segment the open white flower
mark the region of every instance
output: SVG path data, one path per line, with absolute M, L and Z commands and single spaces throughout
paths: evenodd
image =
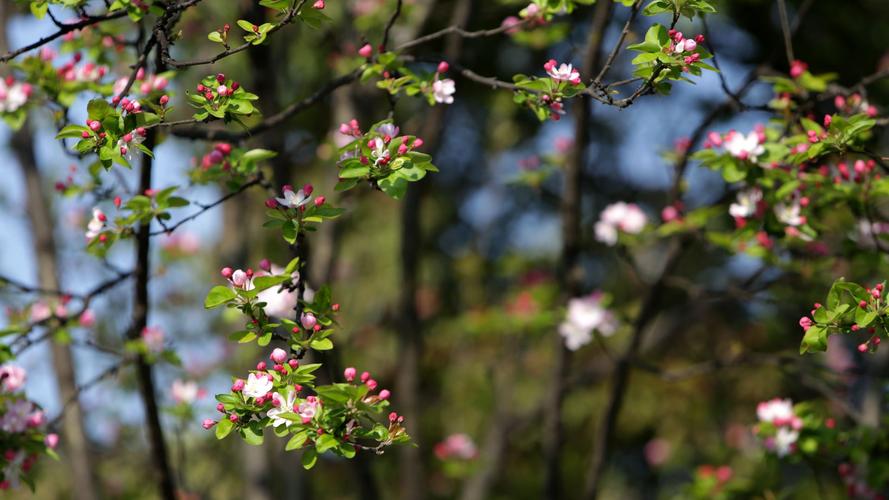
M 270 419 L 274 427 L 278 427 L 283 424 L 288 427 L 294 423 L 294 421 L 286 418 L 282 418 L 282 414 L 293 413 L 296 402 L 296 395 L 294 390 L 290 389 L 284 396 L 277 392 L 272 395 L 272 399 L 274 408 L 268 410 L 267 415 Z
M 763 192 L 758 188 L 754 187 L 739 192 L 737 195 L 737 202 L 730 205 L 729 212 L 732 217 L 745 218 L 751 217 L 756 213 L 758 204 L 763 199 Z
M 761 143 L 760 145 L 759 135 L 755 132 L 751 132 L 746 136 L 740 133 L 734 132 L 729 135 L 724 144 L 725 149 L 733 156 L 745 160 L 749 160 L 755 162 L 758 156 L 762 155 L 766 151 Z
M 5 80 L 0 79 L 0 112 L 14 112 L 26 103 L 29 97 L 31 88 L 29 84 L 14 82 L 10 85 L 6 84 Z
M 796 443 L 799 437 L 799 432 L 786 427 L 780 427 L 777 431 L 773 441 L 774 450 L 778 457 L 783 457 L 794 451 Z
M 180 379 L 176 379 L 172 384 L 171 389 L 171 396 L 175 402 L 189 404 L 193 402 L 197 399 L 199 392 L 199 386 L 193 381 L 184 381 Z
M 597 329 L 602 335 L 609 336 L 615 332 L 618 326 L 617 320 L 611 311 L 603 306 L 601 293 L 594 293 L 584 297 L 574 298 L 569 301 L 566 318 L 559 326 L 559 333 L 564 339 L 567 348 L 573 351 L 578 349 L 592 340 L 592 332 Z
M 781 203 L 776 204 L 774 211 L 776 216 L 779 221 L 789 226 L 799 226 L 804 224 L 806 219 L 801 214 L 801 207 L 797 201 L 789 204 Z
M 97 207 L 93 208 L 93 216 L 87 226 L 87 232 L 84 234 L 89 241 L 95 238 L 104 230 L 105 226 L 106 217 L 102 210 Z
M 440 80 L 433 81 L 433 95 L 436 102 L 441 103 L 450 104 L 454 102 L 455 84 L 452 79 L 444 79 Z
M 276 198 L 276 201 L 281 205 L 286 207 L 295 208 L 305 205 L 311 200 L 311 196 L 306 194 L 303 188 L 295 192 L 291 189 L 285 188 L 283 192 L 283 198 Z
M 548 65 L 547 70 L 547 74 L 553 79 L 559 81 L 567 81 L 575 84 L 580 83 L 580 73 L 570 64 L 563 63 L 557 67 L 554 65 Z
M 243 389 L 243 393 L 245 396 L 254 398 L 263 397 L 271 391 L 273 387 L 273 382 L 271 377 L 266 374 L 257 375 L 254 373 L 250 373 Z
M 622 231 L 630 234 L 638 234 L 643 230 L 647 222 L 647 216 L 637 205 L 623 202 L 618 202 L 607 206 L 600 216 L 600 220 L 596 223 L 595 228 L 596 239 L 610 246 L 616 245 L 618 238 L 618 231 Z

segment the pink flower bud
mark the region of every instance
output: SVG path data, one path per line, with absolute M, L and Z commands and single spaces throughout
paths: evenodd
M 231 387 L 231 391 L 234 392 L 239 392 L 243 390 L 245 383 L 246 382 L 242 379 L 236 379 L 232 385 Z
M 868 346 L 867 343 L 862 343 L 857 346 L 857 350 L 862 353 L 866 352 L 868 350 Z
M 358 52 L 360 56 L 365 58 L 369 58 L 371 57 L 373 53 L 373 49 L 371 45 L 369 44 L 365 44 L 360 48 Z
M 370 373 L 366 371 L 363 371 L 360 377 L 361 382 L 363 383 L 370 379 Z
M 301 325 L 306 329 L 313 329 L 317 322 L 317 318 L 311 313 L 303 313 L 300 319 Z
M 208 430 L 212 428 L 216 423 L 217 422 L 211 419 L 204 419 L 202 423 L 202 427 L 206 430 Z
M 446 73 L 449 69 L 449 65 L 447 62 L 443 61 L 441 62 L 440 62 L 437 68 L 437 72 L 440 73 Z
M 235 414 L 230 414 L 229 416 L 229 420 L 232 422 L 238 422 L 238 416 Z
M 356 369 L 353 367 L 347 367 L 344 371 L 344 377 L 348 382 L 352 382 L 354 379 L 356 375 Z
M 256 366 L 256 370 L 260 371 L 264 371 L 267 369 L 267 365 L 264 361 L 260 361 Z
M 59 435 L 54 433 L 50 433 L 45 436 L 44 442 L 49 449 L 54 449 L 58 445 L 59 439 Z
M 314 201 L 315 206 L 318 207 L 324 205 L 325 201 L 326 200 L 324 196 L 318 196 Z
M 299 361 L 296 359 L 290 359 L 288 362 L 288 364 L 291 368 L 295 370 L 296 369 L 299 367 Z
M 265 206 L 268 208 L 273 209 L 277 207 L 278 205 L 277 201 L 273 198 L 270 198 L 265 201 Z
M 226 267 L 221 270 L 221 274 L 224 278 L 229 279 L 233 276 L 233 271 L 231 267 Z
M 398 416 L 396 412 L 391 412 L 388 417 L 389 421 L 391 422 L 395 422 L 398 418 Z
M 325 4 L 324 0 L 316 0 L 313 5 L 313 9 L 314 8 L 318 10 L 321 10 L 325 8 Z
M 382 400 L 387 400 L 390 396 L 390 391 L 386 389 L 382 389 L 379 394 L 379 398 Z
M 374 379 L 370 379 L 365 382 L 365 384 L 368 388 L 370 391 L 374 391 L 377 388 L 378 384 Z
M 287 352 L 280 348 L 275 348 L 270 355 L 270 359 L 274 361 L 279 364 L 284 362 L 287 358 Z
M 421 147 L 424 143 L 422 139 L 420 138 L 415 138 L 412 145 L 413 148 L 417 148 Z
M 225 411 L 224 404 L 222 403 L 218 403 L 216 406 L 217 411 L 221 413 L 224 413 Z
M 332 311 L 337 312 L 340 310 L 340 305 L 337 303 L 336 303 L 331 306 Z
M 311 184 L 305 184 L 302 189 L 303 190 L 305 195 L 307 196 L 311 195 L 314 190 L 313 185 Z
M 159 102 L 161 106 L 165 106 L 169 101 L 169 96 L 167 95 L 162 95 L 159 100 Z

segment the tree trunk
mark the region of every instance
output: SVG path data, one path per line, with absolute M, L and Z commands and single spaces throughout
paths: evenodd
M 31 132 L 25 126 L 12 137 L 12 147 L 25 177 L 27 197 L 26 206 L 32 230 L 33 247 L 38 269 L 38 283 L 41 288 L 60 289 L 53 219 L 50 213 L 50 204 L 44 192 L 42 178 L 36 163 Z M 80 405 L 76 403 L 68 407 L 62 419 L 62 437 L 71 471 L 71 490 L 73 498 L 80 500 L 91 500 L 97 498 L 92 475 L 92 459 L 88 450 L 89 442 L 84 430 L 83 415 Z M 54 372 L 61 402 L 72 401 L 77 397 L 76 376 L 72 350 L 67 344 L 51 341 L 49 345 L 52 353 Z

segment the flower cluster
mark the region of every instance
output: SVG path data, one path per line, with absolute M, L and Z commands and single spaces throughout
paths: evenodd
M 419 181 L 429 172 L 437 172 L 429 155 L 416 151 L 425 143 L 421 138 L 410 135 L 400 135 L 400 128 L 387 120 L 373 125 L 367 133 L 361 134 L 357 121 L 353 121 L 348 124 L 341 125 L 340 132 L 349 137 L 355 138 L 339 149 L 339 183 L 336 190 L 352 189 L 362 179 L 368 180 L 381 190 L 394 198 L 400 198 L 405 193 L 408 183 Z
M 11 75 L 3 79 L 0 79 L 0 113 L 13 113 L 26 104 L 32 93 L 32 86 L 28 83 L 16 81 Z
M 559 326 L 559 333 L 563 338 L 567 348 L 574 351 L 587 344 L 592 340 L 592 335 L 594 330 L 605 336 L 610 336 L 616 331 L 619 325 L 615 316 L 607 307 L 607 298 L 602 292 L 595 292 L 587 296 L 569 299 L 566 318 Z
M 276 347 L 269 355 L 270 364 L 261 360 L 245 379 L 234 379 L 229 393 L 217 395 L 217 410 L 223 415 L 219 420 L 205 419 L 202 425 L 206 430 L 214 427 L 217 438 L 222 439 L 235 430 L 250 444 L 262 443 L 264 429 L 270 427 L 276 435 L 289 438 L 285 450 L 304 449 L 303 466 L 311 468 L 319 454 L 329 451 L 347 458 L 353 457 L 358 449 L 369 449 L 381 453 L 386 446 L 409 440 L 402 425 L 404 419 L 395 412 L 389 413 L 387 426 L 373 417 L 383 415 L 389 405 L 390 391 L 384 389 L 377 391 L 379 385 L 366 370 L 358 377 L 354 366 L 344 369 L 345 382 L 315 387 L 313 372 L 319 368 L 319 364 L 301 365 L 297 355 Z
M 189 104 L 197 110 L 194 115 L 194 120 L 203 121 L 212 118 L 227 120 L 232 120 L 238 117 L 250 115 L 257 111 L 253 103 L 259 97 L 243 89 L 239 82 L 226 77 L 223 73 L 205 77 L 195 88 L 196 93 L 188 93 Z
M 723 147 L 725 151 L 733 157 L 742 160 L 756 163 L 757 159 L 766 152 L 763 144 L 767 141 L 763 126 L 757 126 L 755 130 L 745 135 L 732 129 L 723 136 L 715 132 L 710 132 L 704 144 L 704 148 L 717 147 Z
M 620 232 L 631 234 L 637 234 L 641 233 L 647 223 L 647 217 L 643 211 L 635 204 L 622 202 L 616 202 L 606 207 L 600 215 L 600 219 L 595 225 L 595 234 L 597 240 L 611 246 L 615 245 L 618 241 L 618 236 Z
M 794 452 L 796 448 L 796 443 L 799 438 L 803 423 L 801 418 L 795 414 L 792 400 L 775 398 L 771 400 L 759 403 L 757 407 L 757 416 L 760 423 L 755 430 L 757 434 L 763 438 L 766 448 L 774 452 L 778 457 L 783 457 Z
M 23 481 L 31 484 L 29 473 L 41 453 L 55 456 L 54 449 L 59 441 L 58 435 L 45 433 L 46 418 L 42 409 L 23 394 L 26 372 L 20 367 L 10 364 L 5 364 L 0 367 L 0 447 L 3 451 L 0 460 L 0 490 L 15 488 Z
M 881 343 L 881 335 L 887 333 L 882 319 L 887 315 L 886 307 L 889 301 L 884 295 L 885 284 L 881 282 L 869 288 L 840 279 L 833 284 L 827 298 L 826 305 L 815 303 L 809 315 L 801 317 L 798 323 L 804 332 L 801 348 L 801 353 L 812 351 L 823 351 L 827 349 L 827 340 L 830 334 L 845 334 L 858 336 L 862 339 L 857 348 L 860 353 L 875 352 Z
M 291 244 L 295 243 L 298 235 L 305 232 L 313 224 L 320 223 L 327 219 L 333 219 L 343 213 L 343 209 L 334 207 L 327 203 L 325 196 L 317 196 L 313 198 L 314 188 L 310 183 L 295 191 L 291 185 L 283 185 L 281 197 L 266 199 L 267 214 L 270 220 L 266 223 L 266 227 L 280 228 L 285 241 Z
M 437 458 L 441 460 L 461 460 L 466 461 L 475 459 L 478 455 L 478 450 L 474 442 L 470 436 L 464 433 L 450 434 L 445 439 L 434 446 L 434 452 Z

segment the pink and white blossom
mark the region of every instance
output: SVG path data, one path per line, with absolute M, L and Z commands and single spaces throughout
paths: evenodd
M 160 327 L 155 327 L 147 326 L 142 330 L 141 335 L 142 339 L 148 351 L 151 353 L 157 354 L 163 351 L 164 347 L 164 334 Z
M 311 198 L 310 194 L 306 193 L 304 189 L 301 189 L 295 192 L 289 186 L 285 186 L 283 192 L 283 197 L 275 199 L 282 206 L 292 208 L 297 208 L 308 204 Z
M 745 160 L 749 160 L 755 162 L 757 158 L 765 152 L 764 146 L 762 145 L 761 136 L 755 130 L 746 135 L 732 131 L 727 136 L 724 142 L 724 148 L 733 156 Z
M 478 450 L 471 437 L 464 433 L 458 433 L 447 436 L 443 441 L 436 444 L 434 448 L 434 452 L 437 457 L 442 460 L 454 459 L 463 460 L 472 460 L 478 456 Z
M 563 338 L 568 349 L 573 351 L 578 349 L 592 340 L 592 334 L 595 329 L 605 336 L 610 336 L 615 332 L 618 326 L 617 320 L 611 311 L 604 307 L 602 294 L 597 292 L 584 297 L 574 298 L 569 300 L 566 317 L 559 327 L 559 333 Z
M 242 391 L 245 396 L 256 398 L 263 397 L 271 391 L 274 385 L 270 376 L 266 374 L 260 374 L 250 373 L 244 386 Z
M 763 198 L 763 193 L 758 187 L 752 187 L 737 193 L 736 198 L 736 202 L 731 204 L 729 208 L 729 213 L 732 217 L 741 218 L 749 218 L 756 214 L 759 204 Z
M 103 211 L 97 207 L 94 207 L 92 211 L 93 216 L 87 226 L 87 230 L 85 234 L 87 240 L 91 240 L 97 237 L 105 228 L 107 218 Z
M 24 369 L 16 365 L 10 364 L 6 364 L 0 367 L 0 388 L 3 392 L 10 393 L 15 393 L 22 389 L 26 380 L 27 373 Z
M 643 211 L 635 204 L 622 202 L 617 202 L 606 207 L 600 215 L 600 220 L 596 223 L 595 228 L 596 239 L 610 246 L 617 244 L 619 231 L 631 234 L 638 234 L 643 230 L 647 222 L 647 217 Z
M 281 416 L 289 413 L 293 413 L 296 402 L 296 391 L 292 390 L 287 390 L 285 396 L 276 391 L 272 396 L 273 407 L 267 411 L 267 415 L 270 419 L 274 427 L 278 427 L 283 424 L 286 428 L 295 423 L 294 421 Z
M 433 97 L 437 103 L 441 103 L 450 104 L 454 102 L 455 84 L 452 79 L 442 79 L 440 80 L 436 79 L 433 83 L 432 87 L 433 89 Z
M 193 381 L 184 381 L 180 379 L 175 379 L 171 386 L 171 396 L 176 403 L 192 404 L 200 395 L 200 390 L 197 383 Z
M 307 424 L 313 420 L 319 413 L 321 404 L 320 400 L 313 396 L 308 396 L 304 402 L 300 403 L 297 409 L 297 412 L 301 418 L 303 424 Z
M 556 60 L 550 59 L 544 66 L 544 68 L 552 79 L 558 81 L 566 81 L 576 85 L 581 83 L 581 79 L 580 74 L 571 64 L 563 63 L 559 65 Z

